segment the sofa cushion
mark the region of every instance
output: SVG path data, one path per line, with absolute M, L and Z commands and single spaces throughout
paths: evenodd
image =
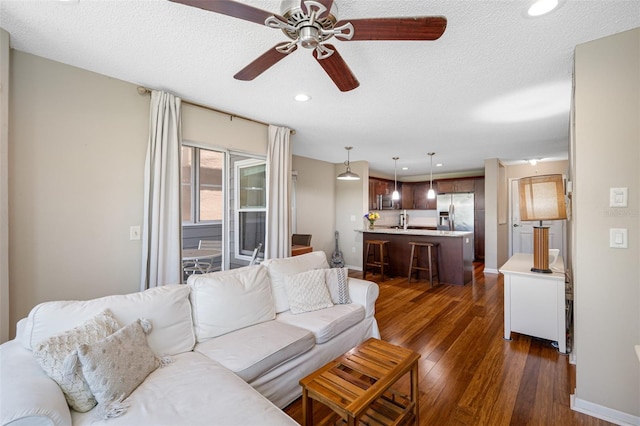
M 287 258 L 267 259 L 261 263 L 267 268 L 271 284 L 272 292 L 276 313 L 283 312 L 289 310 L 289 305 L 285 287 L 285 276 L 295 274 L 313 269 L 324 269 L 329 267 L 326 258 L 326 254 L 322 251 L 317 251 Z
M 337 268 L 325 269 L 325 281 L 331 295 L 332 300 L 334 304 L 348 304 L 352 303 L 349 294 L 349 287 L 348 270 L 347 266 L 342 268 Z
M 165 426 L 188 425 L 223 425 L 227 426 L 246 425 L 277 426 L 298 425 L 295 421 L 279 409 L 239 377 L 218 363 L 197 352 L 186 352 L 173 357 L 173 362 L 165 367 L 156 369 L 146 379 L 124 402 L 129 406 L 125 415 L 107 420 L 95 420 L 92 412 L 82 413 L 72 412 L 73 426 Z
M 85 379 L 97 402 L 105 408 L 106 404 L 126 398 L 147 376 L 159 366 L 159 361 L 148 345 L 146 335 L 150 331 L 151 327 L 147 321 L 137 320 L 99 341 L 89 344 L 82 344 L 78 346 L 77 353 Z M 122 410 L 118 414 L 122 414 Z
M 50 337 L 35 345 L 32 353 L 42 368 L 61 388 L 69 405 L 76 411 L 84 412 L 92 409 L 96 404 L 96 400 L 87 384 L 81 371 L 69 375 L 64 367 L 64 361 L 79 345 L 97 342 L 110 335 L 120 327 L 110 311 L 106 310 L 72 329 Z
M 193 275 L 189 277 L 188 284 L 191 288 L 191 298 L 196 337 L 199 342 L 242 328 L 262 322 L 275 319 L 275 313 L 269 280 L 266 269 L 259 265 L 255 265 L 236 269 L 200 275 Z
M 291 313 L 296 314 L 326 308 L 333 306 L 330 294 L 325 283 L 325 271 L 318 269 L 314 269 L 285 277 L 285 286 Z
M 315 337 L 311 331 L 279 321 L 269 321 L 255 325 L 197 344 L 195 350 L 219 362 L 246 381 L 250 381 L 277 366 L 311 349 L 315 344 Z
M 23 345 L 29 349 L 33 349 L 37 343 L 53 335 L 77 326 L 105 309 L 109 309 L 120 324 L 128 324 L 141 317 L 148 319 L 153 323 L 154 332 L 148 336 L 149 347 L 159 356 L 172 355 L 192 350 L 195 343 L 188 286 L 177 284 L 158 287 L 141 292 L 110 296 L 84 301 L 58 301 L 42 303 L 33 308 L 29 314 L 24 336 Z
M 276 316 L 276 320 L 304 328 L 314 333 L 317 344 L 323 344 L 364 319 L 365 315 L 365 311 L 363 306 L 358 304 L 346 304 L 344 305 L 335 305 L 332 307 L 320 310 L 298 314 L 293 314 L 289 311 L 280 313 Z

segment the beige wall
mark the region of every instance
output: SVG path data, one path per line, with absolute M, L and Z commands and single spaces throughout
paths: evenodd
M 506 167 L 500 160 L 494 158 L 485 160 L 485 266 L 484 271 L 490 273 L 498 273 L 498 268 L 505 263 L 508 258 L 508 197 Z
M 8 206 L 8 123 L 10 62 L 9 33 L 0 28 L 0 344 L 9 339 L 10 320 L 9 313 L 9 267 Z
M 368 181 L 369 177 L 368 162 L 364 161 L 350 162 L 351 170 L 359 175 L 361 179 L 356 181 L 344 181 L 335 179 L 337 175 L 345 171 L 345 164 L 338 164 L 334 166 L 335 208 L 336 228 L 340 234 L 340 247 L 343 253 L 346 266 L 358 270 L 362 270 L 362 258 L 363 242 L 362 233 L 355 231 L 363 229 L 363 216 L 368 210 Z
M 329 260 L 334 250 L 334 233 L 336 229 L 335 206 L 335 190 L 334 181 L 337 177 L 334 173 L 334 164 L 299 156 L 293 156 L 293 170 L 297 172 L 296 206 L 297 212 L 297 233 L 312 234 L 312 245 L 316 251 L 325 251 Z
M 234 151 L 263 155 L 267 154 L 268 134 L 268 126 L 239 118 L 230 119 L 229 115 L 189 104 L 182 103 L 182 124 L 183 140 L 197 143 L 204 146 L 226 149 Z
M 129 226 L 141 224 L 143 187 L 142 183 L 148 124 L 148 98 L 138 95 L 133 85 L 13 50 L 11 69 L 9 161 L 10 165 L 9 236 L 10 260 L 10 314 L 12 326 L 36 304 L 43 301 L 61 299 L 84 299 L 115 293 L 133 292 L 139 288 L 141 248 L 140 241 L 129 241 Z
M 10 337 L 15 334 L 15 323 L 39 302 L 64 299 L 88 299 L 110 294 L 135 292 L 140 288 L 141 241 L 129 241 L 129 227 L 142 223 L 143 172 L 148 134 L 149 96 L 139 96 L 135 85 L 13 50 L 11 54 L 9 164 L 9 267 Z M 265 156 L 268 136 L 266 126 L 190 105 L 182 105 L 183 131 L 185 139 L 212 146 Z
M 560 174 L 567 176 L 569 164 L 568 160 L 564 160 L 560 161 L 548 161 L 538 163 L 534 166 L 529 164 L 511 165 L 507 165 L 507 177 L 510 179 L 517 179 L 524 177 L 537 175 Z
M 576 405 L 625 420 L 630 424 L 640 424 L 640 365 L 632 347 L 640 343 L 640 145 L 640 28 L 577 46 L 575 54 L 575 142 L 572 147 L 576 168 L 570 172 L 574 178 L 573 263 L 574 273 L 575 305 Z M 609 208 L 609 191 L 610 187 L 627 187 L 629 196 L 628 208 Z M 627 228 L 629 249 L 609 248 L 609 228 Z

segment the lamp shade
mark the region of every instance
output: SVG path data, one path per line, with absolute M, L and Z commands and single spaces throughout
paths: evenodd
M 525 221 L 561 220 L 567 218 L 564 194 L 563 178 L 561 174 L 550 175 L 532 176 L 519 179 L 519 192 L 520 220 Z

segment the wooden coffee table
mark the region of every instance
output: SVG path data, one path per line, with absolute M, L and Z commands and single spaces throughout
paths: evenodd
M 419 425 L 418 365 L 419 353 L 374 338 L 370 338 L 363 343 L 304 378 L 300 381 L 303 391 L 302 399 L 303 425 L 308 426 L 313 425 L 313 399 L 329 407 L 350 426 L 358 425 L 361 421 L 366 424 L 398 425 L 413 422 Z M 391 388 L 406 373 L 410 373 L 410 395 L 406 396 Z

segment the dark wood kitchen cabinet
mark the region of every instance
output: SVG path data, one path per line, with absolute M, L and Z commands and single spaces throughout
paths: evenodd
M 395 186 L 395 182 L 389 180 L 373 177 L 369 177 L 369 210 L 381 210 L 383 206 L 378 206 L 378 195 L 381 195 L 390 197 L 394 190 Z M 398 184 L 398 188 L 400 191 L 401 186 L 399 181 Z
M 404 182 L 401 188 L 401 209 L 414 209 L 414 183 Z
M 427 199 L 427 193 L 430 187 L 430 182 L 420 182 L 414 184 L 414 192 L 413 196 L 415 209 L 430 210 L 435 210 L 437 206 L 437 198 L 431 199 Z M 435 191 L 435 184 L 434 189 Z
M 456 193 L 475 192 L 475 178 L 468 179 L 455 179 L 437 180 L 437 193 Z

